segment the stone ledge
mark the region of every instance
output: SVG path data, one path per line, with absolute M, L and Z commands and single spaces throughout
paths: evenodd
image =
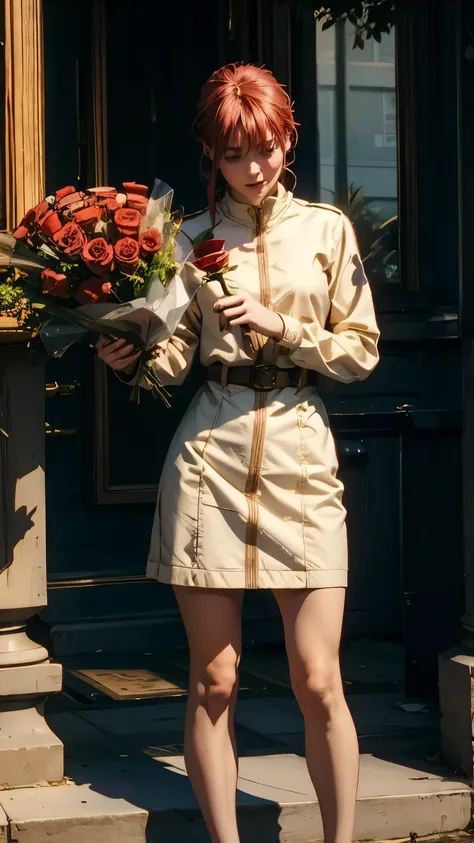
M 11 822 L 11 838 L 18 843 L 50 843 L 52 838 L 68 843 L 114 843 L 119 840 L 123 843 L 208 843 L 208 838 L 180 756 L 155 759 L 107 759 L 103 757 L 84 765 L 80 783 L 51 788 L 26 788 L 0 793 L 0 804 Z M 407 838 L 413 829 L 421 836 L 465 829 L 471 820 L 471 790 L 461 781 L 402 767 L 368 756 L 362 756 L 361 783 L 356 822 L 355 840 Z M 278 843 L 315 843 L 322 839 L 320 810 L 306 771 L 305 759 L 289 754 L 241 758 L 238 798 L 239 819 L 244 843 Z
M 36 695 L 45 695 L 60 692 L 62 684 L 62 665 L 52 662 L 41 662 L 33 664 L 7 667 L 0 668 L 0 704 L 2 697 Z

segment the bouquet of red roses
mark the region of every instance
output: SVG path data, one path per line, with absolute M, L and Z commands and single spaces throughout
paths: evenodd
M 8 282 L 20 288 L 35 311 L 48 318 L 39 331 L 48 350 L 59 357 L 78 337 L 90 332 L 109 336 L 113 339 L 121 338 L 146 351 L 171 335 L 197 288 L 185 281 L 184 260 L 177 262 L 176 238 L 183 214 L 170 212 L 174 192 L 163 182 L 156 180 L 150 196 L 145 185 L 125 181 L 122 192 L 110 187 L 94 187 L 82 192 L 71 186 L 58 190 L 27 212 L 13 234 L 0 234 L 0 268 L 6 270 Z M 163 395 L 160 384 L 152 380 L 147 385 L 157 394 Z M 154 378 L 147 367 L 147 378 Z

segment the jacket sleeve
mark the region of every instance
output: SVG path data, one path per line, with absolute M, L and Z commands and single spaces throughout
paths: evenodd
M 351 222 L 342 214 L 336 226 L 334 257 L 328 269 L 329 296 L 330 300 L 329 330 L 316 321 L 303 322 L 292 316 L 280 314 L 286 328 L 280 345 L 289 349 L 289 357 L 295 365 L 316 371 L 333 379 L 346 383 L 365 379 L 377 365 L 378 359 L 377 349 L 379 334 L 370 287 L 365 274 Z

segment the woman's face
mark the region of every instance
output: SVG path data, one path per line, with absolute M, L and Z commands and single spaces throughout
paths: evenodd
M 219 168 L 229 187 L 233 198 L 239 202 L 259 206 L 266 197 L 275 193 L 285 160 L 285 154 L 290 148 L 289 140 L 285 149 L 280 148 L 273 138 L 271 134 L 267 134 L 265 148 L 257 148 L 251 145 L 244 133 L 237 133 L 229 138 L 229 144 L 224 151 L 220 161 Z

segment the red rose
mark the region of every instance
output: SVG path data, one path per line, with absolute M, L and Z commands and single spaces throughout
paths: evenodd
M 54 234 L 53 238 L 57 245 L 68 255 L 72 257 L 78 256 L 81 252 L 86 242 L 86 236 L 80 227 L 74 222 L 69 222 Z
M 99 277 L 92 277 L 83 283 L 82 283 L 74 295 L 74 298 L 81 304 L 100 303 L 108 301 L 111 289 L 111 285 L 110 282 L 103 282 Z
M 52 238 L 54 234 L 61 229 L 62 223 L 57 213 L 49 209 L 42 217 L 40 221 L 40 226 L 43 233 Z
M 57 209 L 61 211 L 65 210 L 76 211 L 81 209 L 87 206 L 87 202 L 84 193 L 75 190 L 73 193 L 69 193 L 57 201 Z
M 115 212 L 114 219 L 115 223 L 120 233 L 125 237 L 138 237 L 138 233 L 140 222 L 140 215 L 137 210 L 129 208 L 122 208 Z
M 135 194 L 146 198 L 148 193 L 148 188 L 146 185 L 138 184 L 134 182 L 126 182 L 122 184 L 126 193 Z
M 33 209 L 28 210 L 22 219 L 17 229 L 13 232 L 13 236 L 19 239 L 25 239 L 29 233 L 31 233 L 34 227 L 36 220 L 36 211 L 33 207 Z
M 97 276 L 103 279 L 108 277 L 113 268 L 113 256 L 114 258 L 113 246 L 107 243 L 103 237 L 99 237 L 93 239 L 86 243 L 82 251 L 82 258 L 89 269 Z
M 50 207 L 47 201 L 43 199 L 34 209 L 36 216 L 36 222 L 40 222 L 42 218 L 48 211 Z
M 127 206 L 139 212 L 141 216 L 145 215 L 148 204 L 148 199 L 141 195 L 137 194 L 127 193 Z
M 13 235 L 16 239 L 20 240 L 24 240 L 29 234 L 30 233 L 27 227 L 25 226 L 20 225 L 13 233 Z
M 88 189 L 87 188 L 87 192 L 98 196 L 104 194 L 109 195 L 114 194 L 117 192 L 114 187 L 108 186 L 96 186 Z
M 139 244 L 142 257 L 149 258 L 159 251 L 162 245 L 162 237 L 160 233 L 157 229 L 150 229 L 150 230 L 142 234 L 139 239 Z
M 139 246 L 137 241 L 130 237 L 125 237 L 116 242 L 114 249 L 117 264 L 120 270 L 126 274 L 131 275 L 134 273 L 138 265 L 139 259 Z
M 195 247 L 194 252 L 195 259 L 193 265 L 210 275 L 228 266 L 229 262 L 229 252 L 225 250 L 225 240 L 212 239 L 204 242 Z
M 75 222 L 87 233 L 92 234 L 101 215 L 100 209 L 97 206 L 93 205 L 73 213 Z
M 45 294 L 49 294 L 53 296 L 65 297 L 69 297 L 69 283 L 65 274 L 57 273 L 51 269 L 45 269 L 41 274 L 41 279 L 43 282 L 43 288 L 42 292 Z
M 70 195 L 74 194 L 76 192 L 76 188 L 73 186 L 67 186 L 57 191 L 56 190 L 55 197 L 57 202 L 58 202 L 67 196 Z

